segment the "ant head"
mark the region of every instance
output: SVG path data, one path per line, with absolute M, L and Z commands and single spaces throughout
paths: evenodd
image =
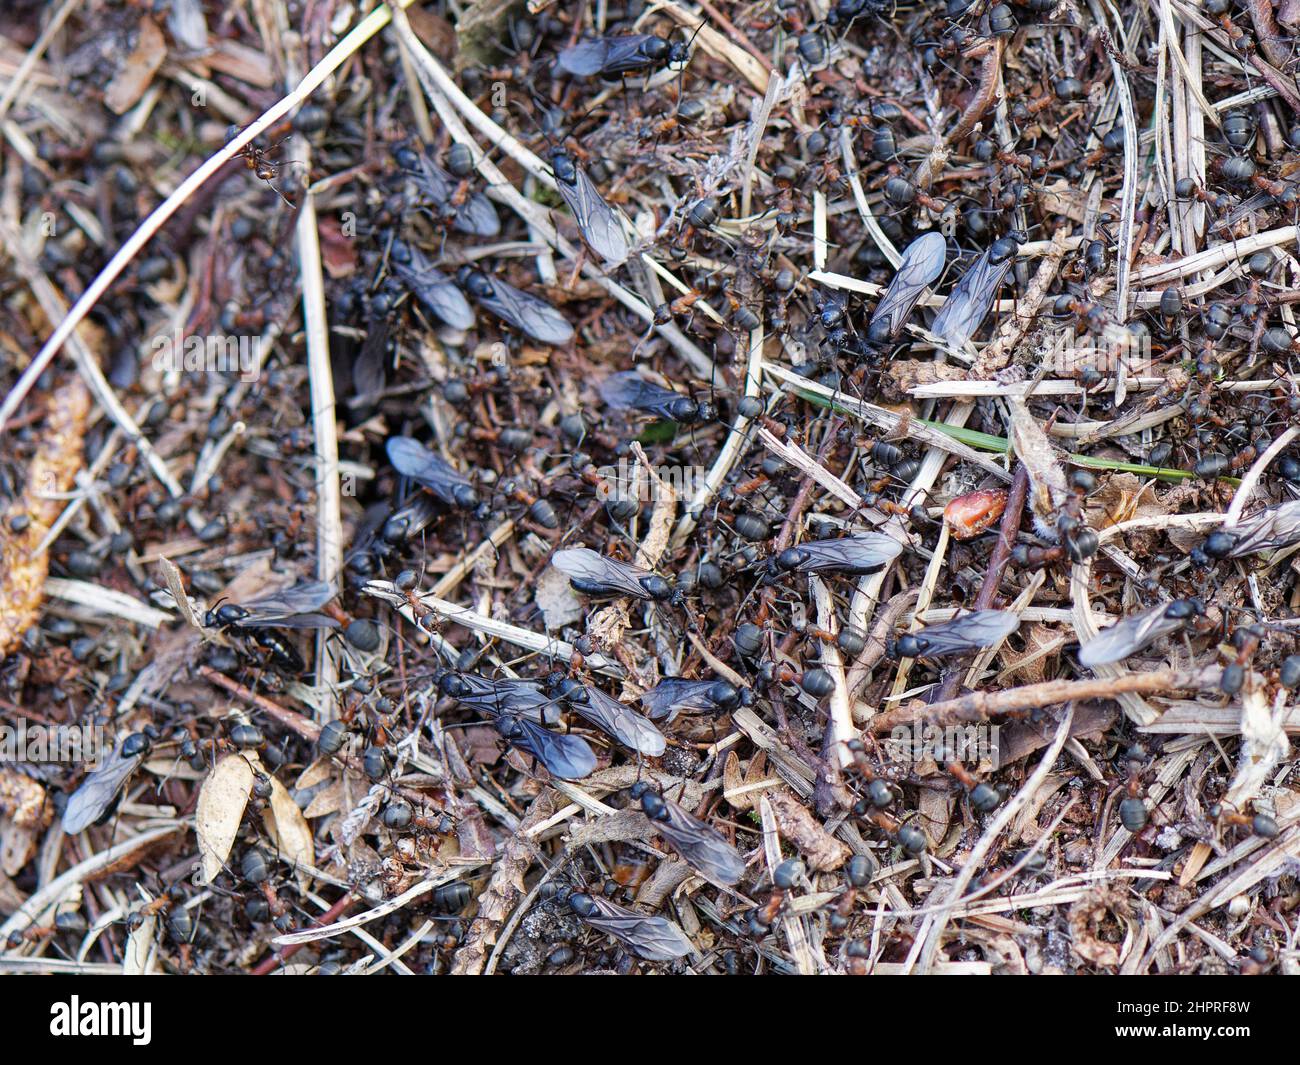
M 924 655 L 928 642 L 925 638 L 914 634 L 906 634 L 893 641 L 888 650 L 892 658 L 917 658 Z

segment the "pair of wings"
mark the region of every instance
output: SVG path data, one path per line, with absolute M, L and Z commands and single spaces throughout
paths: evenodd
M 1079 663 L 1087 667 L 1118 662 L 1142 650 L 1160 638 L 1184 629 L 1186 618 L 1171 611 L 1171 603 L 1165 602 L 1125 618 L 1101 631 L 1094 637 L 1081 645 L 1078 657 Z
M 971 338 L 987 316 L 1004 279 L 1014 262 L 1014 254 L 993 262 L 993 249 L 989 248 L 976 260 L 954 288 L 931 325 L 930 331 L 941 338 L 951 347 L 960 348 Z
M 611 266 L 623 263 L 628 258 L 629 248 L 618 212 L 608 204 L 582 167 L 574 161 L 572 165 L 572 182 L 564 180 L 557 169 L 555 176 L 557 189 L 572 213 L 578 227 L 589 246 Z M 564 154 L 563 149 L 555 148 L 551 154 L 553 162 L 556 154 Z
M 589 895 L 591 909 L 581 917 L 586 923 L 617 938 L 645 960 L 663 962 L 674 960 L 693 952 L 694 948 L 682 929 L 677 924 L 662 917 L 643 915 L 619 905 L 599 895 Z
M 390 251 L 390 262 L 395 275 L 427 310 L 454 329 L 467 330 L 475 326 L 476 316 L 464 294 L 453 279 L 439 271 L 420 249 L 403 241 L 395 240 Z
M 865 533 L 845 537 L 803 542 L 793 549 L 800 553 L 800 560 L 793 570 L 805 573 L 871 571 L 887 564 L 902 553 L 904 545 L 884 533 Z
M 599 383 L 599 392 L 606 405 L 615 409 L 632 409 L 674 420 L 673 404 L 684 398 L 676 392 L 648 380 L 635 371 L 625 371 L 612 374 Z
M 521 735 L 507 737 L 537 756 L 550 768 L 549 757 L 556 757 L 557 738 L 563 735 L 542 728 L 540 722 L 556 701 L 535 681 L 512 679 L 494 681 L 471 674 L 455 674 L 455 685 L 451 693 L 458 701 L 486 713 L 518 719 L 522 724 Z M 659 757 L 666 749 L 666 740 L 654 725 L 641 714 L 596 687 L 582 685 L 580 698 L 568 698 L 565 703 L 576 714 L 630 749 L 648 757 Z M 538 754 L 528 743 L 545 745 L 548 757 Z M 540 735 L 527 726 L 536 725 Z
M 239 604 L 248 614 L 232 623 L 241 628 L 273 627 L 282 628 L 333 628 L 339 626 L 336 619 L 316 612 L 336 596 L 336 588 L 330 582 L 315 581 L 300 583 L 291 587 Z
M 583 737 L 549 730 L 542 723 L 545 712 L 554 702 L 537 682 L 520 679 L 493 680 L 470 673 L 450 674 L 453 684 L 440 686 L 459 702 L 491 716 L 494 725 L 507 742 L 536 758 L 554 777 L 573 780 L 582 779 L 595 770 L 597 758 Z
M 456 505 L 457 487 L 472 487 L 470 480 L 412 437 L 389 437 L 386 443 L 387 455 L 394 468 L 404 476 L 426 488 L 448 505 Z
M 650 41 L 660 39 L 648 34 L 633 34 L 598 38 L 580 42 L 563 50 L 557 58 L 556 67 L 573 77 L 611 76 L 637 72 L 658 65 L 659 61 L 648 55 L 644 48 Z
M 90 773 L 68 800 L 62 818 L 62 827 L 65 834 L 73 835 L 92 825 L 109 809 L 117 795 L 129 778 L 145 759 L 145 753 L 128 756 L 123 753 L 124 739 L 98 769 Z
M 680 678 L 666 678 L 640 695 L 640 700 L 651 720 L 670 722 L 682 711 L 708 712 L 718 709 L 710 694 L 717 684 L 717 680 L 691 680 Z
M 450 206 L 459 182 L 425 154 L 409 149 L 400 153 L 398 160 L 404 172 L 427 199 L 441 210 Z M 480 191 L 469 195 L 463 203 L 455 208 L 452 224 L 455 229 L 463 233 L 484 238 L 494 238 L 500 234 L 500 220 L 491 202 Z
M 511 326 L 542 343 L 560 346 L 572 341 L 574 334 L 573 328 L 561 312 L 543 300 L 520 290 L 496 277 L 490 278 L 478 271 L 471 271 L 470 276 L 481 280 L 466 290 L 477 303 Z
M 744 860 L 736 849 L 721 833 L 666 797 L 662 797 L 664 804 L 664 820 L 651 820 L 652 827 L 674 847 L 685 861 L 707 878 L 723 886 L 733 886 L 743 878 L 745 866 Z
M 583 685 L 585 699 L 571 699 L 567 702 L 574 712 L 630 749 L 648 757 L 659 757 L 666 751 L 666 739 L 645 716 L 596 687 Z
M 1260 511 L 1248 518 L 1242 519 L 1231 532 L 1235 538 L 1228 557 L 1234 558 L 1243 557 L 1264 551 L 1281 549 L 1300 541 L 1300 501 L 1292 501 Z
M 1012 611 L 990 609 L 976 611 L 942 622 L 930 625 L 910 635 L 922 645 L 922 656 L 931 658 L 974 651 L 992 646 L 1016 631 L 1020 623 L 1020 617 Z
M 556 552 L 552 557 L 552 565 L 567 577 L 608 589 L 609 594 L 625 595 L 643 600 L 651 598 L 642 582 L 647 578 L 654 576 L 651 572 L 627 563 L 616 561 L 588 548 L 567 548 Z
M 546 712 L 557 703 L 538 681 L 514 678 L 493 680 L 470 673 L 456 673 L 453 688 L 445 689 L 458 701 L 474 709 L 494 714 L 514 714 L 541 722 Z
M 941 275 L 946 261 L 946 242 L 941 233 L 931 231 L 914 240 L 904 251 L 897 271 L 882 295 L 873 313 L 869 324 L 886 323 L 889 338 L 896 338 L 901 332 L 916 303 L 926 288 Z
M 582 737 L 550 730 L 525 716 L 508 712 L 494 718 L 495 727 L 508 742 L 536 758 L 555 777 L 572 780 L 583 779 L 596 769 L 597 761 L 594 753 Z
M 1014 254 L 994 260 L 994 250 L 991 246 L 975 261 L 950 294 L 931 326 L 931 331 L 951 346 L 960 347 L 970 339 L 988 314 L 1002 282 L 1014 261 Z M 885 322 L 890 339 L 898 336 L 921 295 L 942 273 L 946 259 L 946 242 L 940 233 L 930 232 L 916 239 L 904 251 L 900 265 L 880 299 L 870 323 Z

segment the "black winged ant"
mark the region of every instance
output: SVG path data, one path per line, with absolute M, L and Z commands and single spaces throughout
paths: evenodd
M 247 636 L 270 654 L 273 661 L 288 673 L 299 676 L 305 669 L 305 663 L 295 647 L 277 629 L 337 628 L 339 621 L 319 611 L 337 594 L 334 585 L 328 582 L 314 581 L 299 584 L 240 604 L 221 603 L 208 610 L 203 620 L 205 626 L 228 632 L 234 630 Z
M 689 62 L 694 36 L 704 27 L 702 22 L 688 41 L 675 41 L 670 38 L 647 34 L 610 35 L 581 41 L 563 50 L 556 59 L 555 70 L 576 78 L 623 76 L 638 73 L 652 73 L 673 67 L 684 67 Z
M 643 781 L 633 785 L 629 792 L 630 797 L 639 804 L 657 832 L 667 840 L 686 862 L 708 879 L 728 887 L 739 883 L 744 874 L 745 861 L 736 849 L 722 834 Z
M 574 338 L 574 329 L 563 314 L 541 298 L 520 290 L 501 279 L 466 265 L 459 268 L 456 278 L 458 284 L 471 299 L 512 327 L 542 343 L 558 346 L 567 345 Z

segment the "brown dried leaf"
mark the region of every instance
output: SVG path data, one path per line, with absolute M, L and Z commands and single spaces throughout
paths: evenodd
M 1086 210 L 1087 194 L 1083 189 L 1072 185 L 1063 178 L 1051 184 L 1045 185 L 1038 191 L 1040 205 L 1043 210 L 1051 214 L 1064 216 L 1075 222 L 1082 224 Z
M 734 752 L 729 752 L 728 759 L 724 764 L 724 796 L 736 810 L 753 810 L 759 798 L 766 790 L 780 785 L 780 778 L 768 773 L 766 753 L 758 751 L 750 760 L 742 777 L 739 768 L 739 761 Z M 726 772 L 730 767 L 731 773 Z
M 166 41 L 162 32 L 150 18 L 142 17 L 138 25 L 138 34 L 135 46 L 106 88 L 104 96 L 105 105 L 116 114 L 123 114 L 137 103 L 144 94 L 166 57 L 167 51 Z
M 1045 735 L 1041 726 L 1028 722 L 1016 722 L 1002 726 L 999 735 L 999 767 L 1003 767 L 1022 759 L 1051 744 L 1051 734 Z M 1110 728 L 1116 717 L 1115 703 L 1109 701 L 1099 702 L 1079 702 L 1075 704 L 1075 711 L 1070 730 L 1070 737 L 1082 737 L 1099 734 Z
M 300 883 L 305 890 L 311 878 L 303 866 L 314 866 L 315 861 L 313 833 L 302 811 L 282 783 L 272 775 L 270 779 L 272 791 L 269 804 L 263 812 L 264 823 L 281 857 L 295 868 Z
M 1107 477 L 1099 488 L 1089 496 L 1086 510 L 1091 523 L 1098 528 L 1104 528 L 1137 518 L 1162 516 L 1170 512 L 1155 495 L 1153 482 L 1141 479 L 1132 473 L 1116 472 Z
M 236 838 L 254 781 L 254 770 L 245 755 L 236 753 L 228 755 L 216 764 L 201 787 L 196 809 L 195 826 L 201 861 L 201 883 L 210 883 L 221 871 Z
M 1028 969 L 1020 949 L 1012 935 L 996 933 L 986 933 L 978 931 L 967 931 L 967 935 L 978 943 L 987 960 L 993 964 L 994 974 L 1022 976 L 1028 975 Z
M 744 782 L 741 774 L 739 756 L 733 751 L 729 751 L 724 759 L 723 772 L 723 794 L 732 808 L 741 811 L 752 809 L 754 801 L 753 793 L 737 794 L 743 786 Z
M 268 56 L 263 52 L 233 40 L 222 39 L 215 42 L 212 48 L 203 59 L 212 70 L 260 89 L 270 89 L 276 84 L 275 71 Z
M 457 822 L 456 835 L 461 856 L 487 859 L 491 859 L 496 854 L 496 840 L 489 829 L 483 816 L 478 810 L 473 810 Z
M 926 385 L 967 380 L 967 370 L 962 366 L 945 363 L 938 363 L 904 359 L 891 362 L 886 369 L 886 374 L 894 386 L 901 392 L 910 392 L 912 389 Z
M 346 787 L 344 781 L 340 779 L 333 782 L 314 794 L 310 802 L 303 812 L 305 818 L 314 819 L 344 810 Z
M 920 787 L 918 794 L 918 806 L 919 822 L 931 844 L 933 852 L 940 858 L 945 858 L 955 850 L 960 841 L 960 833 L 950 833 L 951 816 L 955 803 L 952 792 L 929 787 Z
M 0 870 L 7 876 L 15 876 L 35 857 L 39 836 L 34 828 L 22 827 L 11 821 L 0 822 Z
M 791 792 L 785 789 L 779 789 L 766 793 L 771 804 L 781 835 L 791 841 L 805 858 L 811 870 L 821 872 L 827 872 L 839 868 L 850 856 L 849 847 L 830 835 L 808 809 L 799 802 Z
M 1007 666 L 1008 680 L 1014 681 L 1016 685 L 1039 683 L 1047 678 L 1047 664 L 1053 660 L 1051 656 L 1042 655 L 1043 649 L 1061 642 L 1062 636 L 1057 630 L 1040 622 L 1036 622 L 1022 627 L 1020 631 L 1025 637 L 1025 646 L 1023 652 L 1017 655 Z
M 1120 944 L 1099 939 L 1099 931 L 1108 918 L 1113 922 L 1117 919 L 1122 923 L 1129 915 L 1128 903 L 1121 891 L 1104 886 L 1087 894 L 1070 908 L 1068 916 L 1072 950 L 1085 961 L 1100 967 L 1116 967 L 1120 961 Z
M 542 614 L 547 631 L 556 631 L 585 617 L 585 607 L 574 593 L 568 578 L 553 567 L 547 567 L 537 580 L 534 599 Z
M 1013 450 L 1025 468 L 1029 479 L 1029 505 L 1036 521 L 1049 527 L 1054 527 L 1060 509 L 1070 496 L 1064 471 L 1055 448 L 1049 439 L 1042 425 L 1021 398 L 1009 395 L 1007 402 L 1010 419 L 1010 439 Z
M 302 771 L 295 782 L 295 790 L 305 790 L 316 786 L 331 778 L 334 772 L 334 765 L 332 759 L 328 757 L 322 757 L 313 762 Z
M 629 809 L 578 824 L 570 831 L 566 845 L 571 852 L 588 844 L 634 840 L 648 840 L 655 833 L 649 820 L 639 809 Z
M 0 767 L 0 814 L 21 828 L 45 827 L 52 820 L 53 808 L 46 803 L 46 789 L 39 783 L 15 771 Z

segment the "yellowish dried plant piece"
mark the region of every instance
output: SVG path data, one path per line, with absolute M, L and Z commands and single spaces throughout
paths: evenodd
M 37 622 L 49 566 L 48 551 L 36 551 L 65 504 L 57 495 L 71 491 L 75 483 L 75 476 L 83 463 L 82 445 L 91 403 L 90 394 L 80 377 L 73 377 L 51 394 L 38 447 L 29 466 L 27 485 L 21 496 L 11 504 L 0 522 L 0 657 L 13 650 L 24 631 Z M 9 520 L 25 513 L 31 520 L 21 532 L 12 532 Z

